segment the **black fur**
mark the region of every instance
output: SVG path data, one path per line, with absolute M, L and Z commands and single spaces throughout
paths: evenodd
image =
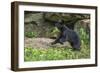
M 55 44 L 58 43 L 62 44 L 67 41 L 70 43 L 74 50 L 80 50 L 80 45 L 81 45 L 79 36 L 78 35 L 75 31 L 68 28 L 67 26 L 63 25 L 64 24 L 60 21 L 59 21 L 55 23 L 55 26 L 60 30 L 60 34 L 58 38 L 51 44 Z

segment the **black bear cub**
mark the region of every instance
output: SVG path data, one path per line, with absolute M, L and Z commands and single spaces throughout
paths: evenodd
M 60 30 L 60 34 L 58 38 L 53 42 L 52 41 L 52 45 L 58 43 L 62 44 L 67 41 L 68 41 L 74 50 L 80 50 L 80 46 L 81 44 L 80 39 L 78 35 L 75 31 L 70 29 L 66 26 L 65 26 L 61 20 L 59 20 L 59 21 L 55 23 L 55 27 L 59 28 L 57 29 Z

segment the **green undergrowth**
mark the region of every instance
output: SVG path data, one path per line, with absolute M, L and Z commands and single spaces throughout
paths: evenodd
M 25 48 L 24 53 L 25 57 L 24 55 L 24 60 L 27 61 L 38 61 L 53 60 L 62 60 L 77 59 L 83 59 L 90 58 L 90 52 L 89 47 L 84 46 L 84 48 L 79 51 L 72 50 L 72 48 L 51 48 L 45 49 L 31 48 Z

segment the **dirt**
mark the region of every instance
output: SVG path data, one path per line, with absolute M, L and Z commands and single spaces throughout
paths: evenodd
M 28 47 L 37 48 L 46 49 L 52 47 L 57 47 L 55 48 L 60 47 L 70 47 L 69 43 L 67 42 L 66 42 L 62 45 L 58 43 L 54 45 L 51 45 L 51 43 L 56 39 L 44 38 L 25 38 L 25 42 L 24 40 L 25 46 L 23 47 Z

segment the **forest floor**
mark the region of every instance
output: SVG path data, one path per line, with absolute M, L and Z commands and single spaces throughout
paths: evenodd
M 68 42 L 65 42 L 63 45 L 58 43 L 53 45 L 50 44 L 55 41 L 55 39 L 45 38 L 27 38 L 25 37 L 24 45 L 26 45 L 23 47 L 28 47 L 37 48 L 46 49 L 52 47 L 54 47 L 58 48 L 56 47 L 60 48 L 61 47 L 62 48 L 67 47 L 71 47 Z
M 26 38 L 25 36 L 25 39 L 24 44 L 25 42 L 24 46 L 25 44 L 24 48 L 25 46 L 24 51 L 24 60 L 27 61 L 38 61 L 53 60 L 63 60 L 78 59 L 85 59 L 90 58 L 90 48 L 89 46 L 84 44 L 84 42 L 81 46 L 81 50 L 79 51 L 77 51 L 73 50 L 73 49 L 68 42 L 65 42 L 63 45 L 58 43 L 53 45 L 50 44 L 54 41 L 55 41 L 55 39 L 45 38 Z

